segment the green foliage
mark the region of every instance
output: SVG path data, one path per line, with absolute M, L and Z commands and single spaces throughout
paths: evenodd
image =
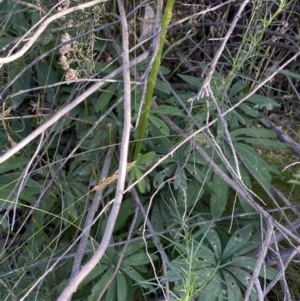
M 148 217 L 139 212 L 135 224 L 136 196 L 132 190 L 125 192 L 110 242 L 110 246 L 102 259 L 80 285 L 72 300 L 98 300 L 100 293 L 104 293 L 102 300 L 153 300 L 161 296 L 167 279 L 174 298 L 182 301 L 195 300 L 241 300 L 257 260 L 248 254 L 261 244 L 261 234 L 265 223 L 254 217 L 236 218 L 235 214 L 253 214 L 253 208 L 226 181 L 226 177 L 235 182 L 240 181 L 250 194 L 255 186 L 260 190 L 252 192 L 260 197 L 266 192 L 271 194 L 274 174 L 281 177 L 277 160 L 267 160 L 264 154 L 281 151 L 286 145 L 279 142 L 273 131 L 261 127 L 260 119 L 282 109 L 282 92 L 290 96 L 293 85 L 286 79 L 283 84 L 268 84 L 249 96 L 254 87 L 271 72 L 275 72 L 273 61 L 292 56 L 289 52 L 271 58 L 262 42 L 274 42 L 274 30 L 282 20 L 272 21 L 283 8 L 282 1 L 270 9 L 268 1 L 252 2 L 248 7 L 239 24 L 212 75 L 210 86 L 219 110 L 209 97 L 195 98 L 211 68 L 210 61 L 225 33 L 220 26 L 220 36 L 215 36 L 213 16 L 208 32 L 196 16 L 202 15 L 202 9 L 194 12 L 179 2 L 173 18 L 182 18 L 182 28 L 197 25 L 197 29 L 182 30 L 177 20 L 165 20 L 159 51 L 153 66 L 149 66 L 150 57 L 131 68 L 131 127 L 128 162 L 133 162 L 128 171 L 126 186 L 138 181 L 136 193 Z M 110 212 L 118 176 L 120 147 L 124 126 L 124 87 L 122 74 L 110 79 L 97 91 L 62 117 L 40 137 L 23 147 L 15 156 L 0 164 L 0 260 L 0 277 L 8 286 L 0 286 L 0 300 L 20 300 L 28 292 L 27 300 L 55 300 L 70 281 L 74 255 L 78 248 L 80 236 L 84 231 L 92 203 L 97 199 L 98 206 L 95 210 L 82 265 L 86 263 L 101 243 Z M 50 24 L 26 54 L 14 62 L 0 66 L 0 151 L 1 155 L 18 143 L 89 88 L 94 81 L 99 81 L 122 66 L 122 43 L 117 5 L 113 0 L 106 3 L 73 13 Z M 0 1 L 0 50 L 1 57 L 17 52 L 30 36 L 19 40 L 29 29 L 40 21 L 52 6 L 51 1 L 26 1 L 19 3 L 12 1 Z M 130 30 L 130 60 L 148 49 L 152 53 L 152 47 L 139 48 L 137 36 L 141 10 L 129 12 L 139 6 L 129 1 L 126 5 Z M 76 38 L 66 59 L 81 81 L 64 83 L 65 72 L 59 63 L 60 49 L 53 49 L 59 44 L 64 33 Z M 108 175 L 104 179 L 100 177 L 108 150 L 113 150 Z M 223 177 L 214 172 L 211 164 L 197 152 L 196 143 L 222 172 Z M 284 78 L 299 79 L 297 67 L 279 71 Z M 260 272 L 262 279 L 271 280 L 277 271 L 268 267 Z M 93 188 L 104 181 L 105 185 L 100 198 Z M 182 141 L 203 126 L 203 131 L 181 145 Z M 117 270 L 117 265 L 127 239 L 128 246 Z M 295 175 L 290 183 L 299 184 L 299 176 Z M 229 5 L 225 9 L 231 15 L 236 11 Z M 269 26 L 272 31 L 272 41 L 267 41 Z M 224 28 L 233 21 L 228 14 Z M 218 10 L 215 16 L 226 15 L 225 11 Z M 145 104 L 141 102 L 147 84 Z M 163 250 L 170 261 L 163 262 Z M 256 294 L 253 290 L 250 300 L 256 300 Z M 170 1 L 166 13 L 172 12 Z M 146 217 L 152 227 L 145 226 Z M 71 2 L 71 7 L 83 1 Z M 153 240 L 154 233 L 161 243 Z M 144 77 L 149 70 L 152 77 Z M 169 268 L 166 275 L 163 264 Z M 270 13 L 263 14 L 261 8 Z
M 143 242 L 130 243 L 126 251 L 119 270 L 103 300 L 128 300 L 128 295 L 132 295 L 132 291 L 137 290 L 132 287 L 132 281 L 144 288 L 149 290 L 153 289 L 151 285 L 146 284 L 147 267 L 151 261 L 157 261 L 157 256 L 146 254 L 142 249 L 145 247 Z M 78 296 L 83 295 L 88 296 L 88 301 L 97 300 L 104 287 L 111 278 L 114 272 L 114 268 L 117 264 L 118 259 L 121 249 L 119 248 L 109 248 L 104 258 L 83 281 L 78 292 Z M 58 287 L 57 292 L 61 293 L 64 288 L 69 281 L 69 279 L 65 279 Z
M 180 256 L 170 263 L 170 271 L 169 275 L 173 282 L 177 280 L 180 282 L 173 290 L 185 294 L 188 290 L 191 298 L 197 297 L 197 301 L 212 300 L 242 300 L 242 295 L 246 290 L 251 277 L 251 273 L 255 266 L 256 260 L 245 255 L 250 251 L 260 245 L 260 238 L 258 233 L 253 234 L 251 225 L 248 225 L 236 231 L 228 238 L 221 240 L 221 234 L 224 238 L 224 233 L 219 233 L 218 229 L 209 225 L 196 232 L 187 242 L 188 248 L 184 249 L 181 245 L 177 245 Z M 271 280 L 276 274 L 278 270 L 268 267 L 264 270 L 260 270 L 260 276 Z M 251 294 L 251 300 L 255 300 L 258 298 L 254 290 Z M 192 284 L 192 292 L 186 287 Z M 191 277 L 195 277 L 192 283 L 188 281 Z

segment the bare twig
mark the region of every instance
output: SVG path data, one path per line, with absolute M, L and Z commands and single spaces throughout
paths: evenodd
M 47 121 L 25 138 L 21 141 L 15 146 L 6 152 L 4 155 L 0 156 L 0 163 L 2 163 L 11 157 L 28 144 L 34 139 L 47 129 L 54 124 L 61 118 L 84 100 L 90 95 L 98 89 L 105 84 L 107 79 L 111 79 L 115 76 L 121 73 L 124 67 L 122 66 L 112 72 L 101 81 L 94 84 L 90 87 L 82 94 L 74 100 L 74 101 L 58 111 L 58 112 Z M 131 67 L 146 59 L 150 53 L 146 52 L 131 61 Z
M 212 61 L 210 66 L 210 70 L 204 81 L 202 86 L 197 95 L 195 98 L 201 98 L 208 93 L 207 89 L 210 84 L 211 79 L 213 74 L 215 71 L 217 63 L 223 52 L 225 47 L 228 40 L 231 36 L 234 29 L 240 17 L 242 12 L 246 6 L 248 4 L 249 0 L 245 0 L 240 6 L 239 10 L 236 14 L 232 23 L 228 30 L 227 34 L 225 35 L 217 53 L 214 57 L 213 61 Z
M 248 301 L 249 298 L 253 287 L 253 285 L 255 285 L 258 296 L 258 301 L 264 301 L 263 296 L 258 277 L 261 270 L 261 268 L 264 263 L 264 259 L 266 255 L 271 239 L 273 230 L 273 226 L 271 222 L 272 221 L 268 221 L 268 226 L 265 239 L 262 245 L 262 251 L 259 256 L 256 263 L 255 267 L 253 271 L 252 277 L 248 285 L 248 287 L 243 300 Z
M 12 2 L 28 7 L 33 8 L 40 12 L 44 14 L 46 14 L 46 12 L 39 6 L 35 5 L 31 3 L 29 3 L 19 0 L 11 0 Z
M 122 32 L 123 64 L 124 90 L 124 126 L 122 138 L 120 157 L 119 178 L 118 178 L 114 206 L 111 211 L 102 241 L 97 251 L 87 264 L 83 266 L 78 275 L 74 277 L 72 282 L 69 283 L 60 296 L 56 301 L 64 301 L 69 299 L 82 281 L 95 266 L 99 262 L 108 246 L 118 214 L 123 196 L 126 172 L 127 161 L 129 140 L 131 123 L 131 96 L 130 69 L 128 37 L 128 27 L 123 0 L 118 0 L 118 6 L 120 14 L 122 27 Z
M 52 16 L 44 20 L 45 21 L 41 20 L 42 22 L 40 27 L 39 28 L 24 46 L 17 52 L 7 57 L 1 58 L 0 59 L 0 67 L 4 64 L 6 64 L 16 60 L 17 59 L 21 57 L 33 46 L 35 42 L 38 38 L 43 32 L 50 23 L 66 15 L 76 11 L 79 10 L 84 10 L 84 8 L 86 8 L 108 1 L 106 0 L 95 0 L 89 2 L 83 3 L 65 10 L 63 10 Z M 24 37 L 25 38 L 27 34 L 25 34 Z M 32 29 L 28 31 L 30 32 Z
M 128 242 L 124 244 L 124 246 L 120 254 L 117 264 L 116 263 L 114 272 L 111 277 L 102 290 L 97 300 L 98 301 L 100 301 L 109 286 L 115 278 L 119 270 L 123 259 L 127 250 L 129 242 L 133 232 L 137 219 L 139 211 L 138 207 L 136 204 L 135 213 L 128 232 L 127 239 Z
M 153 228 L 151 223 L 141 202 L 137 192 L 135 188 L 133 188 L 132 191 L 132 195 L 143 217 L 144 217 L 145 223 L 150 232 L 154 235 L 153 240 L 161 256 L 163 268 L 163 273 L 164 271 L 165 276 L 167 276 L 167 265 L 169 261 L 168 257 L 164 250 L 164 248 Z M 166 292 L 163 292 L 168 301 L 170 298 L 169 284 L 167 280 L 166 287 Z M 144 242 L 146 238 L 146 236 L 143 232 L 143 236 Z M 128 181 L 129 183 L 129 178 Z M 144 232 L 145 230 L 142 231 Z
M 102 198 L 104 188 L 100 189 L 96 192 L 91 205 L 88 212 L 85 223 L 84 228 L 86 230 L 82 236 L 74 259 L 74 262 L 70 279 L 71 282 L 74 277 L 75 277 L 80 269 L 83 256 L 85 252 L 89 234 L 94 218 L 95 215 L 99 207 L 100 201 Z M 103 166 L 101 174 L 100 179 L 102 179 L 106 178 L 108 174 L 112 156 L 113 155 L 114 147 L 110 147 L 107 153 Z

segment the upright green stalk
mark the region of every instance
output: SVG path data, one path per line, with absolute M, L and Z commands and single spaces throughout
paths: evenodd
M 134 155 L 133 159 L 136 160 L 142 148 L 143 141 L 147 127 L 150 110 L 152 105 L 153 93 L 161 61 L 162 52 L 166 37 L 167 30 L 166 29 L 169 25 L 172 14 L 173 7 L 174 3 L 174 0 L 167 0 L 163 18 L 162 23 L 162 31 L 160 35 L 159 48 L 156 56 L 154 60 L 152 68 L 150 73 L 145 96 L 145 101 L 143 107 L 139 125 L 138 130 L 137 141 L 135 147 Z

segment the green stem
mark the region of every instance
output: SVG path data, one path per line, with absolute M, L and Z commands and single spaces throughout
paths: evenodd
M 161 62 L 161 58 L 166 37 L 167 30 L 166 30 L 169 24 L 171 19 L 174 2 L 174 0 L 167 0 L 163 18 L 162 23 L 162 30 L 160 35 L 159 48 L 155 58 L 153 64 L 149 77 L 146 94 L 145 95 L 145 101 L 143 107 L 139 126 L 138 127 L 137 141 L 135 147 L 134 155 L 133 159 L 136 160 L 141 151 L 147 127 L 150 110 L 152 106 L 152 102 L 154 89 L 156 82 L 159 69 Z

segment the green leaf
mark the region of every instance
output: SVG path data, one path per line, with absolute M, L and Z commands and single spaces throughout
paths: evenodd
M 268 164 L 263 160 L 262 160 L 253 148 L 247 145 L 239 143 L 234 143 L 235 148 L 239 155 L 243 158 L 244 162 L 247 166 L 253 173 L 261 182 L 265 189 L 270 190 L 271 188 L 271 183 L 272 177 L 268 169 L 269 169 Z
M 95 163 L 93 162 L 82 162 L 80 163 L 79 163 L 78 167 L 74 170 L 70 176 L 70 180 L 72 178 L 76 178 L 81 177 L 87 175 L 92 175 L 93 170 L 95 167 Z M 69 176 L 68 177 L 69 179 Z
M 241 301 L 242 299 L 242 295 L 239 284 L 237 282 L 235 278 L 227 271 L 222 271 L 224 279 L 226 283 L 227 287 L 227 292 L 228 300 L 233 301 Z
M 105 108 L 106 108 L 107 105 L 112 98 L 114 96 L 117 89 L 120 85 L 120 83 L 113 83 L 106 87 L 105 89 L 97 100 L 95 106 L 95 110 L 97 113 Z
M 145 242 L 143 241 L 135 241 L 137 242 L 130 243 L 125 253 L 125 257 L 126 257 L 134 253 L 143 248 L 145 248 Z
M 270 110 L 282 106 L 275 101 L 269 98 L 258 94 L 253 94 L 255 95 L 251 95 L 246 101 L 255 104 L 254 108 Z
M 139 157 L 138 158 L 136 161 L 136 165 L 138 165 L 147 164 L 151 162 L 152 160 L 156 155 L 157 154 L 153 151 L 152 151 L 150 152 L 149 152 Z
M 95 69 L 97 73 L 108 74 L 116 70 L 116 66 L 109 64 L 106 63 L 108 62 L 96 62 L 95 65 Z
M 40 60 L 36 67 L 37 79 L 40 86 L 44 86 L 56 83 L 58 82 L 58 76 L 56 71 L 54 71 L 50 64 L 45 60 L 41 61 Z M 48 98 L 52 103 L 55 99 L 56 89 L 54 87 L 45 89 Z
M 198 299 L 198 301 L 214 301 L 218 300 L 218 298 L 221 294 L 223 297 L 223 286 L 221 280 L 216 277 L 214 277 L 205 287 L 205 288 L 200 291 L 200 296 Z
M 272 68 L 268 68 L 267 70 L 271 72 L 274 72 L 275 71 L 286 76 L 297 79 L 300 79 L 300 74 L 298 73 L 293 72 L 288 70 L 279 70 L 278 72 L 278 69 Z
M 198 260 L 200 259 L 204 261 L 207 266 L 213 266 L 213 270 L 217 266 L 219 258 L 216 257 L 217 252 L 213 251 L 208 247 L 206 245 L 202 244 L 199 249 L 198 255 L 197 253 L 196 255 Z M 204 275 L 206 274 L 205 270 L 204 272 L 203 271 Z M 198 271 L 199 274 L 203 272 Z M 202 263 L 200 260 L 200 264 Z
M 114 271 L 112 268 L 109 268 L 101 278 L 93 287 L 91 291 L 91 295 L 89 295 L 88 300 L 89 301 L 97 301 L 99 297 L 100 294 L 112 276 Z
M 169 136 L 170 133 L 169 128 L 165 122 L 161 119 L 155 116 L 151 115 L 149 115 L 149 119 L 152 124 L 162 132 L 165 136 Z
M 248 173 L 243 165 L 239 164 L 239 168 L 242 179 L 244 185 L 251 190 L 251 182 L 250 177 Z M 239 193 L 238 196 L 238 197 L 241 204 L 245 211 L 246 212 L 253 212 L 254 210 L 240 195 Z M 230 161 L 232 162 L 231 164 L 234 162 Z
M 201 168 L 205 170 L 205 173 L 197 167 L 199 165 L 188 163 L 186 163 L 185 168 L 189 171 L 193 178 L 192 182 L 197 179 L 198 183 L 198 190 L 201 191 L 201 195 L 204 187 L 204 190 L 210 194 L 214 194 L 213 185 L 211 181 L 210 180 L 212 172 L 210 168 L 205 166 Z M 193 186 L 192 184 L 191 188 L 192 190 L 192 186 Z M 200 198 L 202 195 L 201 196 L 198 197 Z
M 126 280 L 122 272 L 118 271 L 116 279 L 117 279 L 117 296 L 118 296 L 117 300 L 120 301 L 127 301 L 126 296 L 127 298 L 127 285 Z
M 150 261 L 149 256 L 145 253 L 138 253 L 131 255 L 124 258 L 122 262 L 122 265 L 125 266 L 145 265 L 149 263 L 150 263 Z M 157 255 L 151 254 L 150 257 L 152 260 L 153 261 L 158 259 Z
M 267 139 L 261 138 L 262 139 L 256 138 L 239 138 L 246 143 L 259 146 L 259 145 L 271 147 L 276 148 L 286 148 L 287 146 L 287 144 L 285 144 L 279 141 Z
M 82 287 L 88 283 L 93 280 L 97 277 L 105 272 L 105 271 L 110 267 L 104 264 L 98 264 L 100 265 L 96 265 L 96 267 L 86 276 L 82 282 L 81 282 L 79 287 Z
M 242 110 L 245 114 L 250 116 L 251 117 L 255 118 L 259 116 L 259 111 L 252 108 L 248 105 L 244 103 L 243 103 L 238 106 L 238 109 Z
M 137 166 L 133 166 L 130 173 L 131 180 L 134 181 L 136 179 L 141 179 L 141 178 L 143 174 L 141 170 Z M 138 182 L 138 186 L 139 190 L 141 193 L 145 193 L 146 189 L 146 184 L 145 179 L 143 179 Z
M 135 269 L 130 266 L 122 266 L 121 264 L 120 270 L 122 271 L 131 278 L 137 283 L 141 286 L 146 289 L 152 288 L 151 285 L 147 284 L 145 280 L 141 275 L 141 274 L 136 271 Z
M 224 269 L 226 270 L 232 274 L 243 288 L 245 292 L 247 288 L 251 278 L 251 276 L 248 272 L 241 268 L 230 266 L 228 266 Z M 257 300 L 257 295 L 254 289 L 253 288 L 250 294 L 250 300 Z
M 175 116 L 185 116 L 182 111 L 178 107 L 166 105 L 162 105 L 151 109 L 151 114 L 159 114 Z
M 14 93 L 20 92 L 22 90 L 27 90 L 30 88 L 30 84 L 32 79 L 32 71 L 31 69 L 27 69 L 22 75 L 22 76 L 15 81 L 13 81 L 12 87 L 10 92 L 13 94 Z M 27 65 L 23 59 L 21 58 L 18 64 L 8 64 L 6 68 L 7 68 L 8 76 L 11 80 L 20 72 L 24 69 Z M 22 93 L 14 97 L 13 97 L 12 101 L 13 107 L 14 110 L 18 108 L 22 103 L 24 99 L 28 96 L 28 92 L 26 93 Z
M 257 261 L 257 259 L 255 258 L 244 256 L 239 256 L 241 257 L 236 257 L 232 262 L 232 266 L 237 266 L 241 268 L 246 269 L 252 272 L 253 272 Z M 258 275 L 266 279 L 271 280 L 277 275 L 278 271 L 274 268 L 270 267 L 266 267 L 266 269 L 261 269 Z
M 223 181 L 218 175 L 214 173 L 212 183 L 213 181 L 213 189 L 215 193 L 215 194 L 211 196 L 210 206 L 211 212 L 213 218 L 218 218 L 221 216 L 225 209 L 227 202 L 229 194 L 229 188 L 228 184 Z M 218 166 L 221 168 L 227 175 L 227 170 L 223 164 Z
M 234 83 L 230 89 L 229 93 L 228 94 L 228 95 L 230 98 L 234 96 L 240 92 L 242 92 L 247 86 L 248 88 L 248 84 L 245 83 L 240 80 L 238 80 L 238 81 Z
M 230 132 L 230 136 L 233 137 L 239 136 L 240 135 L 244 135 L 252 137 L 265 138 L 276 138 L 276 134 L 272 131 L 267 129 L 259 128 L 241 128 Z
M 163 230 L 163 217 L 161 214 L 161 212 L 159 202 L 154 202 L 154 203 L 151 214 L 151 223 L 155 232 L 159 232 Z
M 162 81 L 158 79 L 156 79 L 155 88 L 155 89 L 168 95 L 172 94 L 171 93 L 171 92 L 168 86 Z
M 176 167 L 175 164 L 170 164 L 170 165 L 165 168 L 165 169 L 161 171 L 156 174 L 153 180 L 153 184 L 155 188 L 159 187 L 164 181 L 166 177 L 168 177 L 174 172 Z
M 220 258 L 222 253 L 222 247 L 220 238 L 218 234 L 214 228 L 212 226 L 206 234 L 206 239 L 209 243 L 210 244 L 212 249 L 216 255 L 216 258 Z
M 133 200 L 129 198 L 122 202 L 120 209 L 120 212 L 123 214 L 118 214 L 114 229 L 114 232 L 119 230 L 124 226 L 126 221 L 132 214 L 134 206 L 134 204 Z
M 66 212 L 72 219 L 76 219 L 78 216 L 78 212 L 75 206 L 75 199 L 72 191 L 70 187 L 66 185 L 65 185 L 64 189 L 65 195 L 65 200 Z M 68 217 L 67 218 L 68 220 Z
M 115 299 L 117 295 L 117 282 L 115 278 L 110 284 L 107 289 L 105 296 L 105 301 L 110 301 L 115 300 Z
M 188 208 L 198 202 L 203 195 L 205 191 L 204 186 L 195 178 L 193 178 L 188 184 L 187 190 L 186 192 L 187 196 L 186 205 Z
M 197 87 L 201 88 L 203 81 L 200 79 L 196 77 L 195 77 L 181 74 L 177 74 L 178 78 L 179 77 L 187 83 L 196 87 Z
M 252 233 L 252 225 L 250 224 L 248 225 L 247 225 L 241 229 L 236 231 L 230 238 L 222 254 L 222 261 L 226 261 L 228 259 L 238 255 L 240 250 L 242 250 L 248 243 L 251 237 Z
M 159 67 L 159 71 L 164 75 L 166 75 L 170 73 L 170 71 L 167 67 L 160 65 Z
M 10 24 L 10 28 L 13 32 L 17 31 L 18 35 L 22 35 L 27 31 L 25 26 L 29 23 L 26 22 L 25 15 L 24 17 L 26 10 L 25 12 L 24 6 L 9 1 L 4 1 L 4 3 L 6 2 L 7 7 L 6 8 L 6 13 L 8 17 L 7 22 L 3 22 L 2 26 L 6 23 Z M 3 28 L 1 28 L 2 32 Z

